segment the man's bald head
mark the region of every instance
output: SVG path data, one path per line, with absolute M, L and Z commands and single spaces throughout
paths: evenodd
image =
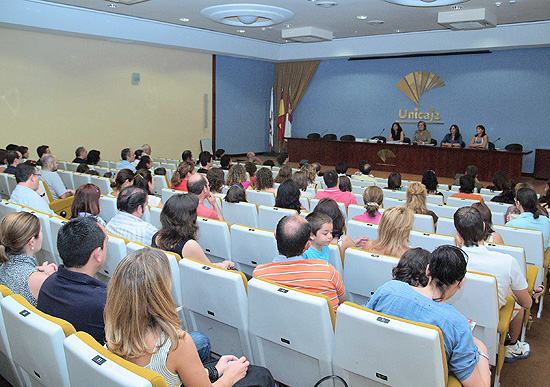
M 310 239 L 311 233 L 311 227 L 305 218 L 298 215 L 291 216 L 286 216 L 279 221 L 276 232 L 276 237 L 279 254 L 289 257 L 299 256 L 302 255 Z
M 194 194 L 198 196 L 203 192 L 204 188 L 208 186 L 208 182 L 205 177 L 201 174 L 196 173 L 198 174 L 194 174 L 189 177 L 187 185 L 188 192 Z

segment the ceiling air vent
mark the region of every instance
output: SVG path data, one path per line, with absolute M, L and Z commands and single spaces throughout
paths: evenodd
M 496 27 L 497 23 L 496 15 L 483 8 L 479 9 L 472 9 L 455 11 L 441 12 L 438 13 L 438 24 L 452 30 L 470 30 L 487 28 Z
M 321 29 L 309 26 L 309 27 L 292 28 L 290 29 L 282 30 L 282 38 L 288 40 L 296 42 L 305 43 L 315 42 L 330 41 L 333 39 L 333 35 L 332 31 L 323 30 Z

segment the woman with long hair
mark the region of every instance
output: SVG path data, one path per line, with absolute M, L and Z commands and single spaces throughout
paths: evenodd
M 90 150 L 88 153 L 86 163 L 90 165 L 94 165 L 98 164 L 99 161 L 101 161 L 100 152 L 99 150 Z
M 476 133 L 472 138 L 469 144 L 470 149 L 471 148 L 477 148 L 484 149 L 487 147 L 488 141 L 488 136 L 485 131 L 485 129 L 483 125 L 478 125 L 476 128 Z
M 369 223 L 378 224 L 382 215 L 379 210 L 383 203 L 383 192 L 381 188 L 377 186 L 370 186 L 365 188 L 363 195 L 363 200 L 365 204 L 365 213 L 354 217 L 352 219 Z
M 396 172 L 393 172 L 389 175 L 388 180 L 388 184 L 386 188 L 386 189 L 395 190 L 403 190 L 401 177 L 400 173 Z
M 117 172 L 113 182 L 111 184 L 111 188 L 114 190 L 109 194 L 117 199 L 119 194 L 122 189 L 132 185 L 134 178 L 134 172 L 129 169 L 122 169 Z
M 398 122 L 394 122 L 391 127 L 390 134 L 388 138 L 388 142 L 398 142 L 402 143 L 404 140 L 404 132 Z
M 194 174 L 194 170 L 195 168 L 193 163 L 186 161 L 182 161 L 178 166 L 177 170 L 173 174 L 171 180 L 171 189 L 187 192 L 187 182 L 189 177 Z
M 483 219 L 485 228 L 484 231 L 484 241 L 489 242 L 495 243 L 504 244 L 503 238 L 502 238 L 501 234 L 493 230 L 492 215 L 490 208 L 484 203 L 478 202 L 471 205 L 472 208 L 476 208 L 480 212 Z
M 264 167 L 260 168 L 256 174 L 256 190 L 263 192 L 267 192 L 276 193 L 274 186 L 274 182 L 273 175 L 270 169 Z
M 247 202 L 247 198 L 246 191 L 242 185 L 238 184 L 239 185 L 234 185 L 230 187 L 224 199 L 226 202 L 231 203 Z
M 246 162 L 245 165 L 245 172 L 249 174 L 250 178 L 251 185 L 255 187 L 257 179 L 256 180 L 257 167 L 255 163 L 251 162 Z
M 292 178 L 292 167 L 287 165 L 283 165 L 279 170 L 277 175 L 274 180 L 275 183 L 281 183 Z
M 148 196 L 148 204 L 153 207 L 157 207 L 162 208 L 163 204 L 161 198 L 153 195 L 154 191 L 154 181 L 152 173 L 149 169 L 138 169 L 135 174 L 134 181 L 133 185 L 137 187 L 141 188 L 147 192 Z M 143 156 L 142 159 L 146 157 L 149 156 Z
M 511 204 L 515 204 L 515 188 L 514 190 L 515 185 L 513 181 L 507 178 L 506 177 L 503 181 L 499 182 L 501 192 L 490 200 L 493 202 L 497 202 Z
M 245 189 L 249 188 L 251 186 L 251 182 L 247 180 L 247 176 L 246 171 L 243 165 L 239 164 L 235 164 L 230 167 L 228 172 L 226 185 L 230 186 L 235 185 L 242 184 Z
M 211 263 L 196 240 L 197 234 L 199 228 L 197 224 L 197 213 L 198 199 L 195 195 L 185 194 L 177 194 L 169 198 L 161 211 L 160 220 L 162 227 L 152 238 L 152 246 L 165 250 L 173 252 L 183 257 L 191 258 L 208 264 L 212 264 L 225 269 L 235 268 L 234 262 L 226 260 L 220 263 Z
M 291 179 L 296 182 L 299 188 L 300 188 L 300 192 L 301 196 L 306 197 L 310 199 L 314 199 L 314 193 L 308 192 L 307 191 L 309 181 L 308 177 L 306 173 L 302 171 L 298 171 L 293 174 Z
M 146 248 L 129 254 L 117 266 L 109 285 L 104 313 L 106 345 L 111 352 L 135 364 L 157 372 L 164 378 L 168 386 L 210 386 L 213 380 L 209 381 L 210 372 L 206 372 L 200 360 L 194 343 L 189 334 L 182 330 L 175 304 L 170 292 L 172 285 L 170 267 L 166 255 L 159 250 Z M 249 363 L 243 356 L 239 359 L 234 356 L 222 356 L 212 371 L 220 378 L 215 385 L 232 386 L 246 375 Z
M 210 168 L 206 174 L 206 177 L 209 183 L 210 187 L 210 191 L 214 194 L 223 194 L 223 188 L 225 181 L 223 170 L 219 168 Z
M 434 226 L 435 228 L 437 224 L 438 216 L 432 211 L 427 209 L 426 203 L 427 197 L 427 191 L 424 185 L 418 182 L 415 182 L 408 185 L 406 191 L 406 202 L 405 207 L 411 210 L 414 214 L 418 214 L 429 215 L 433 218 Z
M 146 169 L 148 170 L 152 168 L 153 166 L 153 162 L 149 155 L 143 155 L 140 159 L 136 167 L 136 170 L 142 169 Z
M 35 215 L 27 212 L 16 212 L 4 216 L 0 223 L 0 284 L 6 286 L 15 293 L 23 296 L 32 305 L 36 307 L 39 291 L 46 278 L 57 270 L 57 266 L 53 263 L 44 262 L 41 266 L 36 266 L 36 260 L 33 255 L 41 250 L 43 236 L 40 221 Z
M 276 196 L 275 207 L 291 209 L 295 210 L 299 213 L 304 209 L 300 202 L 300 190 L 297 183 L 292 180 L 286 180 L 278 187 Z
M 101 193 L 99 188 L 93 184 L 84 184 L 77 189 L 75 193 L 73 202 L 71 206 L 71 215 L 70 220 L 79 217 L 95 217 L 102 226 L 106 227 L 106 222 L 99 215 L 101 211 L 100 204 L 100 199 Z
M 445 135 L 444 139 L 442 140 L 441 145 L 443 147 L 453 147 L 458 148 L 462 147 L 463 140 L 459 128 L 456 124 L 452 124 L 450 128 L 449 133 Z
M 414 215 L 412 211 L 403 206 L 395 206 L 385 210 L 380 220 L 378 231 L 378 238 L 373 241 L 368 241 L 364 244 L 363 249 L 372 253 L 400 257 L 408 250 L 409 235 L 414 223 Z
M 421 182 L 426 188 L 427 192 L 427 194 L 438 195 L 444 196 L 443 195 L 442 193 L 438 191 L 438 180 L 436 175 L 434 171 L 433 170 L 429 170 L 425 172 L 424 173 Z
M 309 163 L 302 166 L 300 170 L 307 174 L 308 180 L 308 187 L 316 188 L 315 189 L 316 191 L 318 187 L 316 183 L 317 171 L 314 165 Z
M 506 223 L 507 226 L 525 228 L 538 230 L 542 232 L 543 236 L 544 250 L 548 249 L 550 234 L 550 223 L 548 218 L 544 216 L 540 216 L 539 213 L 538 199 L 535 191 L 529 188 L 522 188 L 517 191 L 516 198 L 516 207 L 520 214 L 516 218 L 512 219 Z

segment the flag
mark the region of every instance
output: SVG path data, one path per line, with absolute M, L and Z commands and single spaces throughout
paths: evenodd
M 281 95 L 280 105 L 278 113 L 278 137 L 280 142 L 282 143 L 284 142 L 285 124 L 285 110 L 283 98 L 283 92 L 282 90 Z
M 270 151 L 274 150 L 273 149 L 274 141 L 273 133 L 273 129 L 274 121 L 273 123 L 274 115 L 274 105 L 273 86 L 271 90 L 270 105 L 269 128 L 269 141 Z
M 288 107 L 286 115 L 285 129 L 284 136 L 288 138 L 289 137 L 291 137 L 292 121 L 293 121 L 291 105 L 291 89 L 289 89 L 288 102 Z

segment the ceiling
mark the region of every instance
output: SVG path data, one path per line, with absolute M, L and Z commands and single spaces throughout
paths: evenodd
M 450 5 L 433 7 L 429 6 L 418 7 L 398 5 L 382 0 L 335 0 L 338 4 L 329 8 L 324 8 L 315 4 L 313 0 L 260 0 L 256 4 L 280 7 L 292 12 L 294 16 L 287 21 L 268 27 L 232 26 L 219 23 L 201 15 L 201 11 L 209 6 L 232 4 L 241 4 L 236 0 L 146 0 L 140 3 L 129 5 L 101 0 L 47 0 L 46 2 L 63 4 L 90 9 L 102 12 L 129 16 L 226 34 L 245 37 L 275 43 L 287 43 L 281 36 L 282 30 L 309 26 L 334 32 L 334 39 L 438 30 L 446 30 L 437 23 L 437 16 L 439 12 L 452 10 Z M 550 20 L 550 0 L 505 0 L 498 2 L 487 0 L 470 0 L 459 3 L 463 10 L 485 8 L 496 15 L 498 25 L 524 23 Z M 440 0 L 431 3 L 419 0 L 407 0 L 425 5 L 437 4 Z M 382 20 L 383 24 L 373 25 L 373 20 Z M 241 2 L 251 4 L 253 0 L 245 0 Z M 357 16 L 367 16 L 363 21 Z

